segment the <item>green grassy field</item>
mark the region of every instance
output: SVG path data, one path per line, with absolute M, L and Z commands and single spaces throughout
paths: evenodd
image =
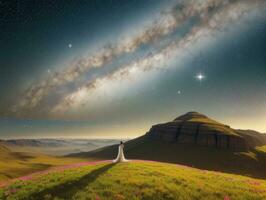
M 260 147 L 255 148 L 259 151 L 266 153 L 266 146 L 262 146 Z
M 64 165 L 84 161 L 89 159 L 69 158 L 57 157 L 44 155 L 39 153 L 28 153 L 14 152 L 3 146 L 0 146 L 0 182 L 4 180 L 10 179 L 28 174 L 34 172 L 42 170 L 44 170 L 51 167 L 56 166 Z
M 148 140 L 144 136 L 125 143 L 125 154 L 128 159 L 136 159 L 151 160 L 171 163 L 182 164 L 202 169 L 210 170 L 242 175 L 257 178 L 266 178 L 266 153 L 261 150 L 263 147 L 245 152 L 236 152 L 226 149 L 220 149 L 194 145 L 189 145 Z M 118 146 L 114 145 L 112 146 L 106 147 L 90 152 L 72 155 L 82 158 L 91 158 L 102 160 L 115 158 Z
M 42 176 L 25 181 L 17 181 L 5 188 L 0 189 L 0 197 L 5 200 L 22 199 L 28 200 L 33 199 L 52 199 L 57 200 L 74 199 L 78 200 L 93 199 L 99 200 L 108 199 L 130 199 L 134 200 L 139 199 L 145 199 L 149 200 L 156 199 L 194 199 L 211 200 L 216 199 L 227 200 L 231 199 L 238 200 L 243 199 L 256 200 L 266 199 L 266 181 L 247 177 L 197 169 L 179 165 L 153 162 L 135 161 L 134 162 L 115 164 L 110 163 L 91 166 L 80 167 L 75 169 L 69 169 L 59 172 L 52 172 L 48 175 Z

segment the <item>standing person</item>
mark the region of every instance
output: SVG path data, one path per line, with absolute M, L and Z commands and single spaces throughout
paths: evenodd
M 121 141 L 119 146 L 118 149 L 118 154 L 115 160 L 113 160 L 114 163 L 123 162 L 128 162 L 128 160 L 124 157 L 124 153 L 123 148 L 124 150 L 124 145 L 122 141 Z

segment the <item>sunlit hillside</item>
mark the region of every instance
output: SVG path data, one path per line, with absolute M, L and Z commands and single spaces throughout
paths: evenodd
M 1 189 L 1 195 L 2 199 L 54 199 L 58 200 L 69 199 L 83 200 L 84 199 L 95 199 L 99 200 L 110 199 L 145 199 L 149 200 L 156 199 L 200 199 L 211 200 L 216 199 L 227 200 L 231 199 L 236 200 L 248 199 L 259 200 L 266 198 L 266 181 L 239 176 L 191 168 L 186 166 L 145 161 L 131 161 L 133 162 L 116 164 L 110 163 L 90 165 L 72 169 L 67 169 L 64 171 L 56 171 L 44 176 L 30 177 L 14 183 Z
M 34 172 L 47 169 L 54 166 L 57 166 L 84 161 L 85 159 L 68 158 L 64 158 L 60 157 L 50 156 L 38 153 L 28 153 L 14 152 L 7 148 L 7 147 L 0 145 L 0 182 L 4 180 L 11 179 L 16 177 L 21 176 Z

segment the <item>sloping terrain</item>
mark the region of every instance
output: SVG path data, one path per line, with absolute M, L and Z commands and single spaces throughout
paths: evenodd
M 122 163 L 116 164 L 110 163 L 91 165 L 63 171 L 54 172 L 44 176 L 41 176 L 28 180 L 17 181 L 10 185 L 0 189 L 0 198 L 4 200 L 15 199 L 19 200 L 23 199 L 32 200 L 40 199 L 57 200 L 74 199 L 78 200 L 89 199 L 103 200 L 108 199 L 131 199 L 135 200 L 140 199 L 154 200 L 177 199 L 200 199 L 204 200 L 223 199 L 231 199 L 238 200 L 247 199 L 260 200 L 266 198 L 266 180 L 253 179 L 241 176 L 220 173 L 192 168 L 185 166 L 162 163 L 143 161 L 133 161 L 128 163 Z
M 258 149 L 258 147 L 263 145 L 264 141 L 261 139 L 263 135 L 259 133 L 251 131 L 235 130 L 228 126 L 211 119 L 199 113 L 191 112 L 177 118 L 172 122 L 153 126 L 144 136 L 137 138 L 125 143 L 125 154 L 128 159 L 141 159 L 183 164 L 203 169 L 220 171 L 254 177 L 261 178 L 266 178 L 266 153 Z M 101 148 L 90 152 L 86 152 L 70 155 L 72 156 L 81 158 L 106 159 L 114 159 L 117 154 L 118 145 L 112 145 L 112 146 Z M 228 145 L 222 143 L 227 141 L 229 136 L 229 141 L 233 142 L 233 138 L 238 138 L 242 141 L 234 143 L 234 148 L 228 148 Z M 246 144 L 248 148 L 243 148 L 236 145 Z M 200 143 L 200 137 L 205 139 L 201 141 L 208 141 Z M 201 128 L 196 128 L 197 124 L 201 124 Z M 195 132 L 197 135 L 197 142 L 195 139 Z M 179 134 L 177 139 L 175 133 Z M 183 127 L 180 129 L 180 124 Z M 180 138 L 183 138 L 181 142 Z M 217 140 L 215 143 L 215 137 Z
M 9 139 L 7 140 L 0 140 L 0 145 L 3 145 L 7 147 L 13 151 L 20 152 L 33 152 L 51 155 L 55 156 L 59 156 L 66 155 L 72 153 L 76 153 L 85 151 L 89 151 L 105 146 L 117 143 L 118 141 L 119 140 L 107 139 Z
M 266 134 L 262 134 L 256 131 L 250 130 L 235 130 L 238 134 L 245 138 L 246 140 L 249 144 L 249 145 L 254 147 L 255 146 L 261 146 L 266 145 Z
M 224 148 L 231 149 L 235 151 L 241 151 L 248 150 L 257 146 L 260 145 L 266 144 L 261 134 L 257 132 L 253 131 L 236 130 L 231 128 L 228 126 L 207 117 L 207 116 L 197 112 L 189 112 L 171 121 L 166 123 L 160 124 L 155 125 L 151 127 L 147 134 L 151 139 L 163 140 L 164 141 L 182 143 L 199 145 L 204 146 L 209 146 L 219 148 Z
M 193 145 L 172 143 L 168 143 L 163 141 L 155 141 L 151 140 L 146 135 L 125 143 L 125 156 L 130 159 L 139 159 L 150 160 L 173 163 L 182 164 L 202 169 L 219 171 L 236 174 L 260 178 L 266 178 L 266 152 L 259 151 L 255 149 L 248 152 L 235 152 L 229 149 L 217 149 L 212 147 L 208 147 Z M 108 159 L 113 159 L 116 157 L 118 149 L 118 145 L 113 145 L 111 146 L 102 148 L 94 151 L 75 154 L 69 155 L 72 157 L 87 158 L 99 160 Z
M 84 159 L 69 158 L 57 157 L 49 156 L 41 154 L 33 153 L 28 153 L 14 152 L 2 145 L 0 145 L 0 181 L 9 179 L 24 175 L 30 173 L 46 169 L 53 166 L 64 165 L 70 163 L 80 162 L 86 160 Z

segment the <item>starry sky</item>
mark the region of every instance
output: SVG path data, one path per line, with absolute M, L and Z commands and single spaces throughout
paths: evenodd
M 144 134 L 154 124 L 169 121 L 189 111 L 198 111 L 235 128 L 251 129 L 266 133 L 266 2 L 262 0 L 173 0 L 166 1 L 152 0 L 68 0 L 64 1 L 42 0 L 28 0 L 22 1 L 0 0 L 0 138 L 46 138 L 50 137 L 71 138 L 81 137 L 88 138 L 131 138 Z

